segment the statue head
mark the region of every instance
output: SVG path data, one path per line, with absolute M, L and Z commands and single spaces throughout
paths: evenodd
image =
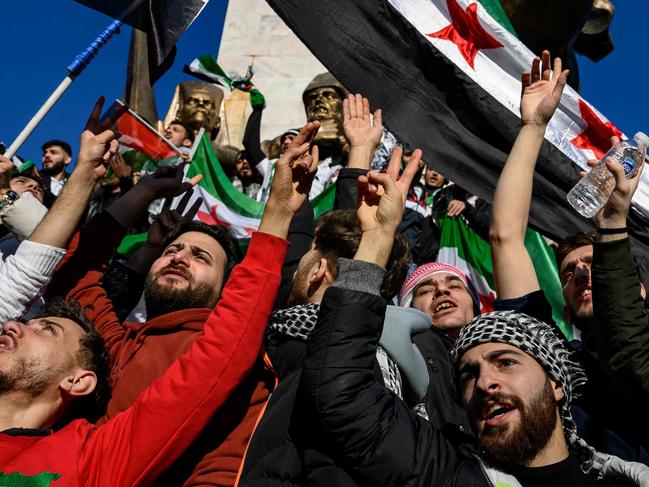
M 345 87 L 330 74 L 327 72 L 318 75 L 312 80 L 303 92 L 303 100 L 308 121 L 312 121 L 317 120 L 321 122 L 321 127 L 316 138 L 316 142 L 332 142 L 340 140 L 340 136 L 344 136 L 342 103 L 348 92 Z
M 220 88 L 213 84 L 197 81 L 187 81 L 178 85 L 179 93 L 177 118 L 188 124 L 196 131 L 203 127 L 207 133 L 215 136 L 220 127 L 220 118 L 219 114 L 222 101 L 224 97 L 224 92 Z

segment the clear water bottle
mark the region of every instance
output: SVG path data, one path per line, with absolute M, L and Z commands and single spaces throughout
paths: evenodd
M 591 218 L 606 204 L 615 186 L 614 175 L 607 169 L 605 161 L 610 156 L 623 165 L 627 180 L 636 175 L 641 165 L 644 161 L 646 149 L 649 145 L 649 137 L 642 132 L 638 132 L 632 140 L 621 141 L 610 149 L 600 160 L 598 164 L 573 187 L 567 196 L 567 200 L 574 209 L 584 217 Z

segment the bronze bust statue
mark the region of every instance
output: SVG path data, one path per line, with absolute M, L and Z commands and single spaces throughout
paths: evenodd
M 197 81 L 187 81 L 178 85 L 178 110 L 175 117 L 182 120 L 190 125 L 197 132 L 202 126 L 213 141 L 216 136 L 220 128 L 221 120 L 219 114 L 224 95 L 223 90 L 213 84 Z
M 341 83 L 334 78 L 329 72 L 317 75 L 309 84 L 304 91 L 302 96 L 308 121 L 312 121 L 317 120 L 321 122 L 321 127 L 316 137 L 316 142 L 323 144 L 339 144 L 344 140 L 343 119 L 342 103 L 348 92 Z

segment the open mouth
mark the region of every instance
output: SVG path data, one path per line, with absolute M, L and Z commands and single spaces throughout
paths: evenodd
M 167 269 L 161 273 L 161 277 L 168 278 L 177 279 L 181 279 L 189 281 L 189 279 L 188 275 L 184 272 L 180 270 L 174 269 Z
M 509 414 L 516 409 L 514 406 L 508 403 L 493 403 L 483 410 L 483 419 L 487 425 L 492 426 L 496 426 L 503 423 L 507 418 Z
M 577 290 L 575 294 L 576 301 L 579 302 L 583 302 L 592 299 L 592 290 L 590 286 L 584 286 L 584 287 Z
M 437 304 L 434 309 L 434 313 L 438 313 L 453 309 L 458 307 L 455 304 L 450 301 L 444 301 L 442 302 Z

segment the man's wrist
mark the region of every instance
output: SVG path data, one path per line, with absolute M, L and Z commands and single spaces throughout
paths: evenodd
M 356 168 L 368 168 L 370 164 L 376 150 L 377 146 L 371 145 L 352 145 L 349 154 L 348 158 L 349 162 L 347 167 Z
M 269 199 L 266 204 L 262 217 L 258 231 L 266 233 L 285 239 L 288 234 L 288 230 L 294 214 L 286 205 Z
M 524 120 L 520 131 L 532 132 L 538 135 L 544 135 L 547 128 L 547 123 L 535 122 L 526 122 Z
M 392 248 L 394 240 L 394 232 L 375 230 L 377 231 L 363 232 L 360 243 L 354 258 L 356 260 L 360 260 L 381 266 L 386 267 Z

